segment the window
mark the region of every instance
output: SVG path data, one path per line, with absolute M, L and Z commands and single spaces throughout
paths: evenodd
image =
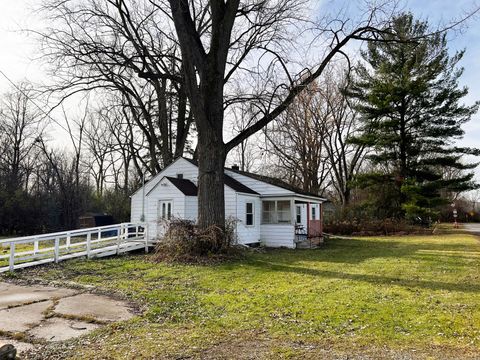
M 246 205 L 246 225 L 249 226 L 253 226 L 254 224 L 254 204 L 250 202 L 247 202 Z
M 262 204 L 262 222 L 266 224 L 269 224 L 276 223 L 275 204 L 277 203 L 274 201 L 263 201 Z
M 290 201 L 277 201 L 277 205 L 278 223 L 290 223 L 291 221 Z
M 316 206 L 312 206 L 312 220 L 316 220 Z
M 160 201 L 159 204 L 160 214 L 159 214 L 161 219 L 167 220 L 171 220 L 172 216 L 172 201 Z
M 300 223 L 302 222 L 301 219 L 301 206 L 296 206 L 296 223 Z
M 290 223 L 292 222 L 291 209 L 290 205 L 290 201 L 286 201 L 282 200 L 283 201 L 262 201 L 262 223 L 267 224 Z

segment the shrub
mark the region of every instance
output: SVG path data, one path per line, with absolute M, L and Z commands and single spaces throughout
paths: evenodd
M 227 219 L 225 229 L 215 226 L 211 226 L 205 229 L 201 229 L 192 221 L 180 219 L 173 219 L 163 223 L 166 228 L 165 234 L 158 242 L 155 251 L 155 259 L 161 261 L 201 262 L 206 258 L 215 259 L 219 259 L 223 257 L 232 255 L 236 252 L 233 249 L 237 242 L 236 234 L 235 230 L 236 220 L 231 219 Z
M 398 234 L 396 235 L 411 234 L 430 234 L 432 230 L 417 225 L 413 225 L 404 220 L 388 218 L 389 219 L 360 219 L 354 218 L 352 219 L 333 219 L 324 224 L 324 232 L 326 233 L 342 235 L 362 235 L 366 236 L 383 235 L 391 235 Z

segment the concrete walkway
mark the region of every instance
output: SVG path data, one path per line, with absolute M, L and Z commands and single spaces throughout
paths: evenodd
M 106 324 L 117 321 L 127 320 L 133 316 L 131 309 L 123 302 L 104 296 L 97 295 L 82 291 L 62 288 L 39 286 L 25 286 L 8 283 L 0 282 L 0 346 L 9 343 L 14 345 L 20 353 L 34 348 L 36 344 L 66 340 L 86 334 Z

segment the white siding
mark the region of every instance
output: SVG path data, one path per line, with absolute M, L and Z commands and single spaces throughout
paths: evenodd
M 262 224 L 260 229 L 261 239 L 262 244 L 268 247 L 282 247 L 295 248 L 294 239 L 294 225 L 288 224 Z
M 162 178 L 166 176 L 171 177 L 177 177 L 177 174 L 183 174 L 183 178 L 190 180 L 196 184 L 197 184 L 198 180 L 198 168 L 193 164 L 187 160 L 183 158 L 179 158 L 173 163 L 157 174 L 149 181 L 145 185 L 145 194 L 147 194 Z M 135 196 L 142 196 L 142 192 L 140 187 L 132 196 L 132 198 Z
M 225 206 L 225 216 L 227 219 L 230 217 L 234 219 L 238 219 L 236 203 L 236 197 L 237 193 L 229 187 L 225 186 L 224 188 Z
M 196 222 L 197 221 L 198 213 L 198 198 L 195 196 L 185 196 L 185 219 L 194 221 Z
M 142 209 L 142 196 L 132 196 L 131 201 L 131 222 L 139 222 L 141 221 Z
M 261 195 L 292 195 L 295 193 L 291 191 L 277 186 L 276 186 L 260 181 L 244 175 L 239 174 L 233 171 L 225 170 L 225 173 L 243 184 Z
M 272 247 L 285 247 L 294 248 L 294 224 L 261 224 L 261 216 L 262 206 L 260 197 L 236 192 L 225 185 L 225 212 L 226 218 L 231 217 L 237 220 L 237 235 L 240 243 L 252 243 L 260 240 L 264 245 Z M 165 176 L 175 177 L 179 174 L 183 174 L 183 178 L 198 184 L 198 168 L 187 160 L 180 158 L 166 168 L 145 185 L 145 194 L 147 194 L 145 201 L 145 220 L 148 224 L 148 230 L 151 238 L 155 238 L 162 234 L 158 222 L 158 200 L 173 200 L 173 216 L 196 221 L 198 216 L 198 204 L 197 197 L 186 196 L 167 180 Z M 226 170 L 225 173 L 263 196 L 277 196 L 294 195 L 292 191 L 257 180 L 250 177 Z M 142 210 L 142 202 L 143 192 L 140 188 L 131 198 L 131 220 L 135 222 L 140 221 Z M 246 202 L 254 202 L 255 214 L 254 226 L 245 226 L 245 218 Z M 302 212 L 302 222 L 306 220 L 306 207 Z M 165 182 L 166 186 L 156 185 L 161 181 Z M 318 208 L 317 214 L 321 213 Z
M 261 200 L 258 196 L 242 194 L 237 194 L 237 234 L 239 243 L 244 244 L 254 243 L 260 241 L 261 204 Z M 251 201 L 254 205 L 254 226 L 246 226 L 246 203 Z
M 180 158 L 153 177 L 150 181 L 145 184 L 145 195 L 165 176 L 175 177 L 179 174 L 183 174 L 183 178 L 190 180 L 196 184 L 198 180 L 198 171 L 197 167 L 188 161 L 182 158 Z M 142 210 L 142 201 L 143 193 L 141 187 L 131 196 L 131 221 L 133 222 L 140 221 Z M 145 201 L 145 219 L 147 220 L 146 199 Z
M 163 234 L 162 224 L 159 221 L 159 213 L 158 204 L 160 200 L 170 200 L 173 202 L 172 207 L 172 217 L 185 218 L 185 195 L 166 179 L 163 179 L 160 183 L 146 198 L 146 204 L 145 219 L 148 224 L 149 237 L 154 240 Z

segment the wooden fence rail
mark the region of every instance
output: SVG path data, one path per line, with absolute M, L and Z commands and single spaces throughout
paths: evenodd
M 17 269 L 70 259 L 84 256 L 88 258 L 109 256 L 144 248 L 147 253 L 149 244 L 145 223 L 123 223 L 98 227 L 22 237 L 5 239 L 0 240 L 0 249 L 9 247 L 9 253 L 0 256 L 0 273 Z

